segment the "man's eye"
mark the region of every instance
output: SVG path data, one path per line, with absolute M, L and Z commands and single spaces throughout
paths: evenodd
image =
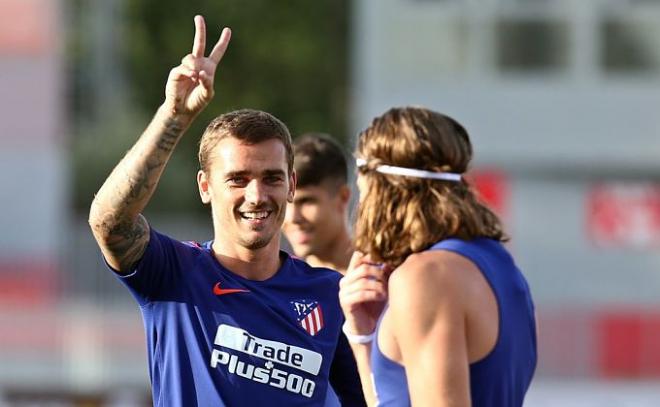
M 278 183 L 283 182 L 283 178 L 279 176 L 269 176 L 265 178 L 265 182 L 269 184 L 274 184 Z
M 246 184 L 246 180 L 243 178 L 239 177 L 235 177 L 233 178 L 229 178 L 227 181 L 227 183 L 233 186 L 239 186 L 244 185 Z

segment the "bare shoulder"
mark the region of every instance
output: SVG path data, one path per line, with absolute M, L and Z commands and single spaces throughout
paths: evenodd
M 390 276 L 388 287 L 389 310 L 398 328 L 398 336 L 420 339 L 435 330 L 450 327 L 461 331 L 468 312 L 471 294 L 470 269 L 475 267 L 472 262 L 464 257 L 452 252 L 436 250 L 430 250 L 411 255 Z M 416 318 L 409 318 L 412 313 Z
M 477 267 L 468 259 L 456 253 L 444 250 L 429 250 L 410 255 L 392 274 L 389 281 L 389 288 L 394 292 L 401 290 L 413 290 L 418 294 L 424 293 L 437 294 L 444 292 L 454 293 L 463 286 L 468 284 Z

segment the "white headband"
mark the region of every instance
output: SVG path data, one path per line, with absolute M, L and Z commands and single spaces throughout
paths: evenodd
M 422 170 L 386 165 L 380 165 L 375 168 L 376 171 L 384 174 L 397 175 L 420 178 L 432 179 L 449 181 L 460 182 L 461 180 L 461 174 L 446 172 L 434 172 Z M 356 158 L 356 164 L 358 168 L 367 165 L 367 160 L 360 158 Z

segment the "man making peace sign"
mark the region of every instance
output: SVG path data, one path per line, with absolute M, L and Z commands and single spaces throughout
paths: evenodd
M 339 339 L 342 318 L 337 296 L 340 274 L 328 269 L 316 269 L 280 251 L 280 231 L 287 203 L 293 200 L 296 183 L 290 133 L 283 123 L 268 113 L 252 110 L 240 110 L 220 115 L 209 124 L 200 141 L 198 183 L 201 200 L 211 207 L 215 239 L 203 244 L 181 242 L 153 230 L 142 214 L 178 141 L 195 118 L 214 97 L 214 75 L 229 43 L 231 31 L 225 28 L 210 54 L 205 58 L 206 34 L 204 19 L 196 15 L 193 49 L 169 74 L 163 103 L 141 137 L 111 173 L 95 197 L 90 210 L 90 226 L 108 265 L 128 288 L 140 305 L 146 330 L 154 406 L 185 406 L 334 405 L 339 401 L 328 384 L 328 375 Z M 354 366 L 342 376 L 348 383 L 339 383 L 334 386 L 344 405 L 362 404 L 359 383 Z

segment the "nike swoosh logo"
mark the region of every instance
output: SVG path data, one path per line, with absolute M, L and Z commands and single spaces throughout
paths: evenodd
M 214 287 L 213 288 L 213 294 L 217 295 L 217 296 L 235 293 L 244 292 L 249 292 L 249 290 L 243 289 L 225 289 L 221 288 L 220 283 L 216 283 Z

